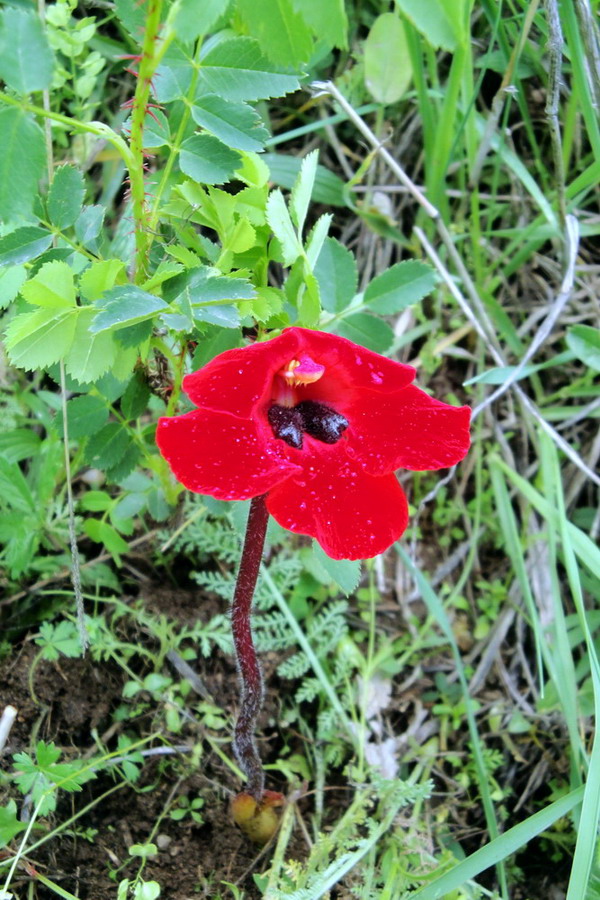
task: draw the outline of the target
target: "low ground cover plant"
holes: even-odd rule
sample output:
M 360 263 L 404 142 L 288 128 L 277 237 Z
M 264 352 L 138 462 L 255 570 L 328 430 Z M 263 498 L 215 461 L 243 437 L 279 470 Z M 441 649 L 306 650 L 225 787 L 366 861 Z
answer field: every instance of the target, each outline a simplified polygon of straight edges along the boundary
M 396 2 L 394 6 L 305 0 L 145 0 L 83 5 L 61 0 L 44 6 L 8 1 L 0 11 L 0 296 L 3 341 L 0 435 L 1 660 L 0 897 L 187 898 L 538 898 L 556 887 L 570 900 L 597 895 L 598 754 L 594 731 L 600 687 L 597 651 L 599 578 L 597 265 L 599 125 L 597 2 Z

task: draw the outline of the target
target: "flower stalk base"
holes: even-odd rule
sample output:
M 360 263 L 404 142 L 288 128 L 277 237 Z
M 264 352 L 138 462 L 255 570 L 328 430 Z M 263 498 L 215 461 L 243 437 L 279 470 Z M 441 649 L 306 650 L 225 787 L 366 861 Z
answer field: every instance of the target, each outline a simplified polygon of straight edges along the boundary
M 252 499 L 232 607 L 232 630 L 241 683 L 240 709 L 234 732 L 233 747 L 237 759 L 247 779 L 246 790 L 235 797 L 232 802 L 232 814 L 235 821 L 250 838 L 258 843 L 266 843 L 278 827 L 278 819 L 273 807 L 282 805 L 283 799 L 281 794 L 264 790 L 264 773 L 254 736 L 256 721 L 262 705 L 263 695 L 262 675 L 254 646 L 251 627 L 251 608 L 263 551 L 268 519 L 265 497 L 262 495 Z

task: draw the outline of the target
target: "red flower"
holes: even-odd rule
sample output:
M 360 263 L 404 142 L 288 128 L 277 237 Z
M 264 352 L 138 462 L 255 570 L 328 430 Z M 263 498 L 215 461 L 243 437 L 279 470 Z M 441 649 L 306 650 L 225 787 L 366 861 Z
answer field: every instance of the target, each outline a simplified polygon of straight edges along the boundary
M 419 471 L 450 467 L 464 457 L 469 447 L 470 408 L 449 406 L 411 385 L 416 371 L 335 335 L 293 327 L 271 340 L 224 352 L 197 372 L 185 377 L 184 388 L 198 409 L 183 415 L 159 420 L 156 443 L 179 481 L 191 490 L 225 500 L 245 500 L 265 493 L 269 512 L 285 529 L 315 537 L 329 556 L 336 559 L 369 558 L 382 552 L 404 532 L 408 521 L 406 497 L 393 472 L 400 467 Z

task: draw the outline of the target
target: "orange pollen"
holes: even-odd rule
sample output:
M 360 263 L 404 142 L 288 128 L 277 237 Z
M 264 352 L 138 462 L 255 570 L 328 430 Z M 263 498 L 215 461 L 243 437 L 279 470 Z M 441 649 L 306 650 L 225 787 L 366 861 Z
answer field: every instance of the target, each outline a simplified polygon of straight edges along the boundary
M 295 386 L 312 384 L 319 380 L 325 372 L 325 367 L 315 362 L 307 355 L 303 355 L 298 359 L 292 359 L 281 371 L 281 375 L 289 386 Z

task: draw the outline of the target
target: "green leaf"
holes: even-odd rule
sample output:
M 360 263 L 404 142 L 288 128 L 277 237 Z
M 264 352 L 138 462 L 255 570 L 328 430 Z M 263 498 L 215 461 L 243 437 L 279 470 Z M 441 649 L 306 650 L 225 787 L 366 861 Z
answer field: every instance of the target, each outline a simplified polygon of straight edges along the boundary
M 168 309 L 168 304 L 154 295 L 144 291 L 134 285 L 126 284 L 105 292 L 103 299 L 105 303 L 104 309 L 98 313 L 90 326 L 90 332 L 95 333 L 115 329 L 154 318 L 160 312 Z
M 190 88 L 195 69 L 195 65 L 188 51 L 183 46 L 174 42 L 167 50 L 160 65 L 157 70 L 155 77 L 155 94 L 159 103 L 167 103 L 186 96 Z
M 299 324 L 304 327 L 313 328 L 318 324 L 321 312 L 321 305 L 318 282 L 312 273 L 305 273 L 304 277 L 305 283 L 305 289 L 300 298 L 299 307 Z
M 350 340 L 376 352 L 383 353 L 391 346 L 394 336 L 393 332 L 389 325 L 380 319 L 366 313 L 356 313 L 336 323 L 336 332 Z
M 69 436 L 76 439 L 93 435 L 100 431 L 107 422 L 109 413 L 105 402 L 97 396 L 86 395 L 70 399 L 67 403 L 67 415 Z M 56 428 L 62 435 L 62 412 L 58 412 L 55 422 Z
M 159 109 L 153 109 L 151 113 L 147 113 L 144 120 L 143 133 L 143 149 L 155 148 L 163 146 L 169 143 L 171 138 L 169 121 L 164 113 Z M 127 133 L 131 130 L 131 117 L 129 117 L 123 125 L 123 131 Z
M 35 643 L 43 649 L 43 658 L 52 661 L 58 660 L 61 655 L 70 658 L 79 658 L 82 654 L 82 648 L 77 628 L 75 624 L 67 620 L 62 620 L 56 626 L 49 622 L 44 622 L 40 628 L 40 637 L 36 638 Z
M 461 11 L 458 9 L 464 6 L 462 0 L 452 0 L 454 7 L 454 11 L 449 11 L 444 0 L 396 0 L 397 5 L 405 16 L 426 39 L 433 48 L 441 48 L 451 52 L 456 49 L 457 41 L 457 31 L 461 31 L 459 23 Z
M 342 49 L 347 47 L 347 37 L 348 23 L 343 0 L 293 0 L 296 9 L 319 38 L 330 45 Z
M 600 371 L 600 329 L 584 325 L 576 325 L 568 329 L 566 337 L 567 345 L 577 357 L 590 368 L 595 370 Z
M 332 214 L 326 213 L 319 217 L 311 231 L 306 243 L 306 255 L 309 266 L 313 269 L 320 254 L 333 219 Z
M 0 497 L 3 504 L 10 506 L 22 513 L 30 513 L 36 510 L 36 504 L 28 484 L 20 468 L 17 463 L 10 463 L 5 459 L 0 457 Z
M 127 553 L 129 549 L 129 545 L 118 533 L 114 527 L 107 522 L 91 519 L 87 519 L 83 525 L 83 530 L 93 541 L 103 544 L 109 552 L 117 555 Z
M 85 188 L 83 176 L 81 172 L 72 165 L 64 165 L 57 169 L 49 189 L 47 202 L 50 221 L 58 228 L 62 230 L 73 225 L 82 211 Z
M 105 470 L 117 464 L 125 455 L 131 440 L 128 432 L 120 423 L 111 422 L 106 425 L 95 435 L 93 440 L 86 446 L 85 455 L 86 462 L 92 466 Z
M 150 396 L 150 390 L 144 377 L 139 372 L 135 372 L 121 400 L 121 410 L 125 418 L 129 420 L 135 419 L 142 414 L 146 410 Z
M 0 22 L 0 77 L 14 90 L 23 94 L 44 90 L 51 86 L 54 64 L 54 57 L 49 45 L 39 17 L 32 11 L 20 8 L 8 7 L 3 10 Z
M 41 443 L 40 437 L 35 431 L 25 428 L 15 429 L 0 434 L 0 456 L 10 463 L 14 463 L 34 456 L 39 452 Z
M 12 364 L 28 370 L 46 367 L 64 358 L 71 346 L 74 337 L 77 320 L 77 308 L 61 309 L 62 310 L 40 308 L 36 312 L 21 314 L 11 321 L 6 331 L 6 344 Z
M 193 316 L 194 320 L 220 326 L 224 328 L 238 328 L 240 324 L 240 315 L 236 307 L 229 305 L 220 305 L 218 306 L 212 306 L 198 307 L 194 309 Z
M 318 164 L 312 195 L 313 202 L 336 206 L 345 206 L 344 193 L 344 182 L 335 174 L 322 166 Z M 260 158 L 267 164 L 270 171 L 270 180 L 284 188 L 291 189 L 299 173 L 302 161 L 296 157 L 267 153 Z
M 241 156 L 213 135 L 201 134 L 192 136 L 183 142 L 180 152 L 179 161 L 181 170 L 195 181 L 202 184 L 221 184 L 231 180 L 237 167 L 241 164 Z
M 9 800 L 6 806 L 0 807 L 0 848 L 7 846 L 13 839 L 17 835 L 27 827 L 27 823 L 19 821 L 17 817 L 17 808 L 15 800 Z
M 229 0 L 202 0 L 202 4 L 195 0 L 180 0 L 173 24 L 178 39 L 185 43 L 193 42 L 200 35 L 206 34 L 220 16 L 224 14 L 229 4 Z
M 94 382 L 108 371 L 112 366 L 117 354 L 117 347 L 111 332 L 91 333 L 90 328 L 96 314 L 96 310 L 92 308 L 81 308 L 79 314 L 72 346 L 65 360 L 65 366 L 67 373 L 80 383 Z
M 84 207 L 75 224 L 75 234 L 78 240 L 84 247 L 93 251 L 95 250 L 95 243 L 101 231 L 106 210 L 104 206 L 98 205 L 90 205 Z
M 302 254 L 303 249 L 294 229 L 286 204 L 281 191 L 276 190 L 271 192 L 267 201 L 266 210 L 267 221 L 279 243 L 281 247 L 283 265 L 290 266 Z
M 200 368 L 215 357 L 226 350 L 243 346 L 244 343 L 240 332 L 234 332 L 213 326 L 207 329 L 205 333 L 199 342 L 193 356 L 192 365 L 193 370 Z
M 314 269 L 314 273 L 319 283 L 322 305 L 329 312 L 335 313 L 343 310 L 347 307 L 357 291 L 358 285 L 358 273 L 355 257 L 347 248 L 334 238 L 326 238 Z
M 290 200 L 290 214 L 293 222 L 297 229 L 299 234 L 302 233 L 307 212 L 311 197 L 316 175 L 318 159 L 318 150 L 313 150 L 302 159 L 300 170 L 292 189 Z
M 113 501 L 109 494 L 104 491 L 89 490 L 79 499 L 79 505 L 82 510 L 93 512 L 103 512 L 109 509 L 113 505 Z
M 311 34 L 300 14 L 294 10 L 291 0 L 238 0 L 237 9 L 250 35 L 258 40 L 261 50 L 277 64 L 297 66 L 308 61 L 313 53 L 313 42 Z
M 198 96 L 207 93 L 213 93 L 231 100 L 258 100 L 281 96 L 300 87 L 298 77 L 283 70 L 264 57 L 257 41 L 248 37 L 237 37 L 217 43 L 202 60 L 198 82 Z
M 364 296 L 364 301 L 372 311 L 382 315 L 387 315 L 397 313 L 420 300 L 432 291 L 438 279 L 434 269 L 418 260 L 407 260 L 393 266 L 374 278 L 367 287 Z
M 27 277 L 27 272 L 24 266 L 14 266 L 0 269 L 0 309 L 4 309 L 15 299 Z
M 0 155 L 0 220 L 9 221 L 20 217 L 27 218 L 31 213 L 39 179 L 43 176 L 45 165 L 45 144 L 43 132 L 36 122 L 20 108 L 2 108 L 0 112 L 0 135 L 2 135 L 2 151 Z M 21 262 L 32 257 L 24 257 L 10 262 Z M 8 264 L 0 258 L 0 265 Z
M 123 261 L 118 259 L 107 259 L 94 262 L 88 267 L 82 275 L 80 281 L 80 289 L 83 296 L 88 300 L 93 302 L 101 298 L 104 293 L 113 288 L 119 276 L 124 273 L 125 265 Z
M 52 242 L 52 235 L 44 229 L 34 226 L 24 226 L 0 238 L 0 266 L 13 265 L 28 261 L 44 252 Z
M 54 261 L 44 264 L 35 276 L 24 284 L 20 293 L 29 304 L 50 309 L 62 309 L 75 307 L 76 299 L 73 272 L 69 265 L 60 261 Z
M 365 84 L 376 101 L 383 104 L 391 104 L 396 102 L 405 94 L 412 80 L 412 69 L 405 30 L 400 18 L 395 13 L 384 13 L 376 18 L 371 28 L 364 45 Z
M 325 570 L 334 583 L 338 585 L 343 593 L 347 596 L 351 594 L 357 587 L 361 576 L 361 560 L 334 560 L 329 557 L 316 541 L 313 541 L 313 554 L 317 561 Z
M 256 111 L 246 103 L 229 101 L 211 93 L 197 99 L 192 107 L 191 112 L 195 122 L 209 131 L 231 148 L 246 151 L 260 151 L 269 137 L 269 133 L 264 126 L 260 117 Z

